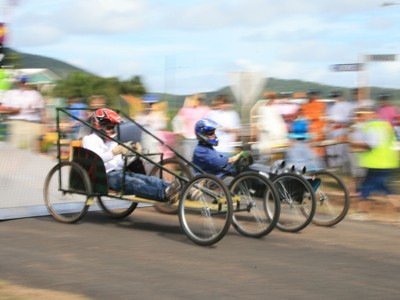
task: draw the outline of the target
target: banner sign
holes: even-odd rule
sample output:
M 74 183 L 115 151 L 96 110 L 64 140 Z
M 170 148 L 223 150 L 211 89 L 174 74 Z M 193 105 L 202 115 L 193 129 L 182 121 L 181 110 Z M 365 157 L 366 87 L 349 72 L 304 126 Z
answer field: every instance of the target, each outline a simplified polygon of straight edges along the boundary
M 354 63 L 352 64 L 338 64 L 332 65 L 332 70 L 338 72 L 345 71 L 343 72 L 359 71 L 363 69 L 363 64 L 359 63 Z
M 368 61 L 384 62 L 385 61 L 395 61 L 396 59 L 396 55 L 394 54 L 379 54 L 375 55 L 367 55 L 366 57 Z

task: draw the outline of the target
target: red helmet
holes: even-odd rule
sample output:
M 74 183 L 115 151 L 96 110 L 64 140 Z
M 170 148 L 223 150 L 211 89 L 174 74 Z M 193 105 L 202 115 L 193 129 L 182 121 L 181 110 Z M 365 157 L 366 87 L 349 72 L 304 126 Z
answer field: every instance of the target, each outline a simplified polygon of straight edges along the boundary
M 95 127 L 100 128 L 108 124 L 117 124 L 121 122 L 122 120 L 118 113 L 110 109 L 104 108 L 100 108 L 95 111 L 93 115 L 93 123 Z

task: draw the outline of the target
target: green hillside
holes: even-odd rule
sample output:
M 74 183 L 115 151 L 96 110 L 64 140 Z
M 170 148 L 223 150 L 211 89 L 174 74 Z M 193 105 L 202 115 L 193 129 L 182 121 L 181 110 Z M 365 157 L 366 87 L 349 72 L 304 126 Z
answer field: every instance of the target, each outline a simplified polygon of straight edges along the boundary
M 56 59 L 43 56 L 30 54 L 19 52 L 6 47 L 7 55 L 17 55 L 19 58 L 19 63 L 18 68 L 47 68 L 63 78 L 67 77 L 72 72 L 81 72 L 93 75 L 96 75 L 82 69 Z M 273 78 L 269 78 L 266 84 L 260 93 L 257 99 L 261 99 L 264 92 L 269 91 L 273 91 L 278 93 L 285 92 L 304 92 L 310 89 L 318 89 L 321 93 L 321 97 L 326 97 L 331 91 L 340 90 L 344 92 L 348 99 L 350 96 L 350 88 L 325 85 L 313 82 L 308 82 L 294 79 L 292 80 L 286 80 Z M 184 101 L 185 95 L 180 95 L 160 94 L 161 99 L 165 99 L 170 103 L 170 107 L 174 109 L 179 108 Z M 395 100 L 400 104 L 400 89 L 386 89 L 378 87 L 371 87 L 371 98 L 375 99 L 380 92 L 392 92 Z M 204 92 L 207 96 L 208 99 L 211 99 L 217 94 L 223 93 L 234 97 L 230 88 L 228 87 L 222 87 L 216 91 Z
M 18 60 L 17 67 L 20 68 L 45 68 L 50 70 L 62 78 L 66 78 L 71 72 L 81 72 L 93 75 L 95 75 L 82 69 L 56 59 L 51 58 L 43 56 L 30 54 L 19 52 L 9 48 L 6 49 L 7 56 L 17 56 Z M 7 64 L 7 61 L 4 63 Z M 11 62 L 8 63 L 12 64 Z

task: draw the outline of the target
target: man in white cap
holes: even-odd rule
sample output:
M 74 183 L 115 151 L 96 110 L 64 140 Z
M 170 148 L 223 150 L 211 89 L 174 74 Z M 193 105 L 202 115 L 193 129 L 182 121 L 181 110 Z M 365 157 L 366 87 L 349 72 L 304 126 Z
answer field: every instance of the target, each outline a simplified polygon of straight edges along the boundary
M 3 105 L 9 109 L 12 114 L 8 117 L 8 121 L 10 136 L 10 140 L 11 144 L 18 148 L 28 148 L 31 150 L 37 150 L 38 139 L 43 133 L 44 111 L 45 103 L 40 92 L 32 88 L 28 83 L 29 77 L 22 75 L 17 77 L 15 84 L 15 88 L 6 92 L 3 101 Z

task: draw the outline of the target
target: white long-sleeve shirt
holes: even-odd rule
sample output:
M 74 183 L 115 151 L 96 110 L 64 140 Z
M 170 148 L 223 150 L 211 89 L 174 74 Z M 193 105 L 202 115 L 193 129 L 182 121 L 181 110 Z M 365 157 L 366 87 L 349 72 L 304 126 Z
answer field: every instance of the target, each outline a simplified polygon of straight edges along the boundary
M 118 155 L 114 156 L 112 152 L 112 149 L 117 146 L 117 143 L 113 141 L 105 141 L 96 134 L 94 133 L 83 137 L 82 142 L 82 147 L 90 150 L 94 152 L 101 157 L 105 165 L 106 171 L 107 173 L 114 170 L 119 170 L 123 169 L 124 163 L 124 159 L 123 161 L 122 155 Z
M 34 90 L 21 90 L 16 89 L 7 91 L 4 95 L 3 102 L 4 106 L 12 108 L 20 109 L 19 113 L 14 115 L 10 115 L 8 118 L 12 120 L 23 120 L 27 121 L 38 122 L 42 121 L 42 111 L 45 107 L 45 103 L 41 95 L 38 91 Z

